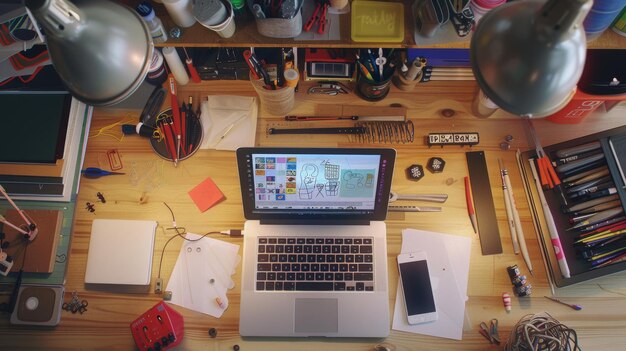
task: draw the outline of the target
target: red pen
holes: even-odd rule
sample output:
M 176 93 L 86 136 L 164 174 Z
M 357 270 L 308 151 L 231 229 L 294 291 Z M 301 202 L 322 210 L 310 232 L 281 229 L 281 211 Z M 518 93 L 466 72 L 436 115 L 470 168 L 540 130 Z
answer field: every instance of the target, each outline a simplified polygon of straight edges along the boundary
M 187 117 L 187 113 L 185 104 L 183 103 L 181 109 L 180 107 L 181 123 L 180 127 L 181 135 L 181 149 L 184 157 L 185 156 L 187 155 L 187 151 L 185 147 L 186 143 L 186 134 L 187 128 L 186 130 L 187 120 L 186 122 Z
M 465 175 L 464 179 L 465 185 L 466 201 L 469 215 L 474 232 L 477 233 L 477 222 L 474 208 L 473 203 L 470 186 L 469 177 Z

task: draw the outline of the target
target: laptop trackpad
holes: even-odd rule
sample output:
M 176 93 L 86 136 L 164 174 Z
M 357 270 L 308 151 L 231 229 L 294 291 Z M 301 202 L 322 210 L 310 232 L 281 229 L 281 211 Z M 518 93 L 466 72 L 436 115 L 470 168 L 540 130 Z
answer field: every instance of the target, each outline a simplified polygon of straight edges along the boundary
M 304 298 L 295 300 L 295 332 L 302 333 L 338 333 L 338 300 L 329 298 Z

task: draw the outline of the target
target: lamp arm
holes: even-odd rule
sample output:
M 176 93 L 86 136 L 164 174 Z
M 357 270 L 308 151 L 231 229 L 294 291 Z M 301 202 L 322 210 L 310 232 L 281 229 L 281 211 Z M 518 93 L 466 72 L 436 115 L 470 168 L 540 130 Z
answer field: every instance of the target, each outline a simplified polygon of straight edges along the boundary
M 74 4 L 66 0 L 26 0 L 25 4 L 28 10 L 30 10 L 40 25 L 44 27 L 47 31 L 57 36 L 61 37 L 69 35 L 76 32 L 70 29 L 74 29 L 82 24 L 84 17 L 82 11 L 77 8 Z
M 593 0 L 549 0 L 540 8 L 534 27 L 539 35 L 543 35 L 549 40 L 557 40 L 566 35 L 575 27 L 582 24 L 585 17 L 593 5 Z
M 31 241 L 34 240 L 38 232 L 38 228 L 36 224 L 28 217 L 26 213 L 17 206 L 10 197 L 4 188 L 0 184 L 0 192 L 18 213 L 22 218 L 26 224 L 26 230 L 14 225 L 10 222 L 3 216 L 0 215 L 0 222 L 4 223 L 8 225 L 26 236 L 30 242 Z

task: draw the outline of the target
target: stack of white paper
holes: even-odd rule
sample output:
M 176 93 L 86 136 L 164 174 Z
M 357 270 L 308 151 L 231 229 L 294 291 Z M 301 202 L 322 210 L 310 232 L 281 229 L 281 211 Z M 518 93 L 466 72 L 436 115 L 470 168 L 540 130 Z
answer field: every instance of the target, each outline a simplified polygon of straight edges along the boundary
M 432 232 L 410 229 L 403 230 L 402 253 L 425 251 L 427 256 L 429 271 L 432 278 L 431 284 L 433 289 L 438 317 L 436 321 L 412 325 L 408 324 L 403 294 L 400 280 L 398 284 L 392 329 L 396 330 L 461 340 L 462 338 L 466 295 L 468 283 L 469 265 L 471 242 L 470 238 Z
M 238 255 L 239 245 L 232 244 L 219 240 L 205 237 L 200 240 L 194 241 L 186 241 L 182 246 L 180 253 L 166 289 L 172 292 L 172 298 L 170 302 L 192 310 L 204 313 L 219 318 L 228 307 L 227 290 L 234 288 L 234 282 L 231 277 L 235 272 L 240 260 Z M 201 235 L 187 233 L 186 238 L 192 240 L 200 239 Z

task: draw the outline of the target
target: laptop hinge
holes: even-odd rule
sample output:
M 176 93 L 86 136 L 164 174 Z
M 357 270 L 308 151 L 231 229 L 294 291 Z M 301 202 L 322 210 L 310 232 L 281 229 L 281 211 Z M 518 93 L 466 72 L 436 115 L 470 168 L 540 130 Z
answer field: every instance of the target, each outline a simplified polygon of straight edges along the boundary
M 261 219 L 259 224 L 266 225 L 274 225 L 278 224 L 283 225 L 363 225 L 367 226 L 370 225 L 370 221 L 366 220 L 322 220 L 290 219 Z

